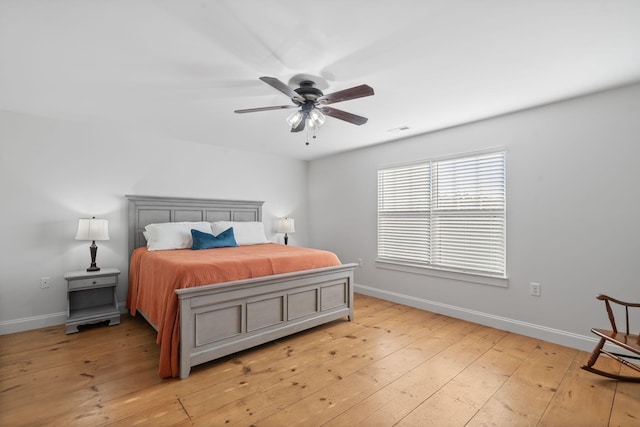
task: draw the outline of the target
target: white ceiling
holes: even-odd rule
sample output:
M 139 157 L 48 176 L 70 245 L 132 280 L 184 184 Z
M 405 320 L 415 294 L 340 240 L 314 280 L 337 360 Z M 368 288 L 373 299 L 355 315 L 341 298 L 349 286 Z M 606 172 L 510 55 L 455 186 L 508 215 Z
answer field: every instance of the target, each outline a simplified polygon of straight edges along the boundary
M 383 1 L 361 0 L 254 0 L 167 1 L 147 0 L 0 0 L 0 110 L 132 129 L 179 139 L 308 160 L 338 152 L 427 132 L 606 89 L 640 81 L 640 0 L 445 0 L 435 1 L 405 0 Z M 291 134 L 284 119 L 294 110 L 280 110 L 234 115 L 234 109 L 289 104 L 289 98 L 257 79 L 261 76 L 274 76 L 285 82 L 302 72 L 323 78 L 325 94 L 365 83 L 375 88 L 375 96 L 347 101 L 331 106 L 370 118 L 368 123 L 359 127 L 330 117 L 314 139 L 305 132 Z M 404 126 L 410 129 L 398 133 L 389 131 Z

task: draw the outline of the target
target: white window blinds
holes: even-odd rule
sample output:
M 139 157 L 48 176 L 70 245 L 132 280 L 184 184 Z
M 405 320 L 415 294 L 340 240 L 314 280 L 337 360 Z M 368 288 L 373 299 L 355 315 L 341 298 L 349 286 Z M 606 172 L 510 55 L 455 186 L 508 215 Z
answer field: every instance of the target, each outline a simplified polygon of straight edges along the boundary
M 378 170 L 378 259 L 384 261 L 505 277 L 505 248 L 506 208 L 505 173 L 505 152 L 414 164 Z

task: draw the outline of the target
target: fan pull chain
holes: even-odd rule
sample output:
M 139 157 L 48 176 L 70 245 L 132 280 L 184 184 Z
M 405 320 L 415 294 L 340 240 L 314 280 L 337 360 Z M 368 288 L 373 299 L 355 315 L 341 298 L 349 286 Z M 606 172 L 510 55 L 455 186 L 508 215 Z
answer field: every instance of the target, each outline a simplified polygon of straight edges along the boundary
M 307 128 L 306 135 L 306 141 L 305 145 L 307 145 L 307 147 L 310 143 L 309 142 L 309 131 Z M 317 138 L 316 134 L 317 130 L 318 129 L 314 129 L 312 138 L 315 139 Z

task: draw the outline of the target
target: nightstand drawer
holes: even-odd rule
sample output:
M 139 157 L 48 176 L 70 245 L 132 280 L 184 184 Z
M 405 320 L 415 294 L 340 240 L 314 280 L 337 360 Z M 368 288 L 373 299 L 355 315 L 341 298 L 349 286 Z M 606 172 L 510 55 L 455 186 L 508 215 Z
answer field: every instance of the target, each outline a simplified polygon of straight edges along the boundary
M 99 277 L 82 279 L 72 280 L 68 280 L 68 289 L 71 290 L 89 288 L 93 288 L 103 286 L 112 286 L 117 284 L 117 276 L 107 276 L 105 277 Z

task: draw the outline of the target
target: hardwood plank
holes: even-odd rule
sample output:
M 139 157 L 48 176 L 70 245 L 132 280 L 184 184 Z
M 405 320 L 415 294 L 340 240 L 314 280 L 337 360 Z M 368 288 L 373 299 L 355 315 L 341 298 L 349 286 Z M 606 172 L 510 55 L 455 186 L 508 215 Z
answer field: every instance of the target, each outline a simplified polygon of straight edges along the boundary
M 609 424 L 612 426 L 640 426 L 640 384 L 636 383 L 622 382 L 616 382 L 615 394 L 613 402 Z M 627 367 L 622 367 L 620 374 L 629 376 L 638 375 L 638 372 Z M 598 391 L 600 385 L 595 387 Z M 613 382 L 611 379 L 607 381 Z
M 144 391 L 154 384 L 162 383 L 152 368 L 158 357 L 139 357 L 131 360 L 123 360 L 119 373 L 115 373 L 108 369 L 101 369 L 89 374 L 76 370 L 74 375 L 69 370 L 53 377 L 50 382 L 40 383 L 35 382 L 31 383 L 25 382 L 20 395 L 11 392 L 2 395 L 2 399 L 11 399 L 11 407 L 3 411 L 3 419 L 18 421 L 24 418 L 24 414 L 29 414 L 29 420 L 35 424 L 46 424 L 49 419 L 57 420 L 58 424 L 62 420 L 71 422 L 77 417 L 87 419 L 103 412 L 105 406 L 116 397 Z M 40 402 L 37 411 L 31 412 L 35 402 Z M 57 387 L 60 391 L 56 392 Z
M 578 350 L 536 340 L 535 347 L 517 369 L 486 403 L 470 421 L 468 426 L 485 425 L 498 425 L 521 426 L 536 425 L 555 394 Z
M 414 410 L 407 418 L 403 419 L 400 425 L 407 424 L 429 420 L 429 423 L 437 425 L 452 424 L 465 425 L 495 393 L 523 362 L 523 358 L 515 357 L 509 357 L 504 354 L 512 350 L 518 351 L 524 348 L 520 345 L 524 344 L 532 350 L 535 345 L 531 342 L 524 342 L 511 334 L 504 334 L 497 343 L 490 348 L 433 395 Z
M 577 352 L 566 374 L 567 379 L 559 385 L 554 397 L 549 404 L 539 423 L 540 426 L 571 425 L 608 426 L 610 413 L 617 383 L 583 370 L 579 368 L 589 356 L 584 352 Z M 607 358 L 603 358 L 602 363 L 606 369 L 615 369 L 617 362 Z
M 14 356 L 17 352 L 26 351 L 32 351 L 58 341 L 65 338 L 61 335 L 61 331 L 64 325 L 58 325 L 19 333 L 15 333 L 0 335 L 0 362 L 4 363 L 5 358 Z
M 166 425 L 189 426 L 231 425 L 306 425 L 346 426 L 435 425 L 639 425 L 640 384 L 619 383 L 578 369 L 588 355 L 573 349 L 361 295 L 355 295 L 355 322 L 338 321 L 193 368 L 188 380 L 158 379 L 156 333 L 142 320 L 123 315 L 122 324 L 114 327 L 97 326 L 72 335 L 65 335 L 63 326 L 0 336 L 0 425 L 50 426 L 69 425 Z M 603 357 L 597 362 L 602 369 L 621 369 L 617 363 Z
M 397 351 L 392 355 L 368 367 L 361 369 L 351 376 L 345 377 L 346 384 L 336 384 L 302 400 L 296 404 L 296 408 L 287 408 L 266 419 L 267 424 L 277 424 L 285 421 L 286 417 L 291 415 L 292 410 L 297 412 L 297 406 L 303 404 L 305 408 L 300 416 L 310 422 L 315 421 L 338 423 L 337 417 L 351 407 L 363 401 L 372 394 L 389 384 L 394 383 L 399 378 L 409 376 L 415 378 L 415 368 L 424 365 L 425 361 L 442 355 L 438 350 L 451 348 L 458 344 L 458 350 L 467 344 L 459 344 L 466 339 L 474 340 L 479 327 L 465 322 L 453 322 L 460 326 L 467 327 L 471 326 L 475 329 L 473 334 L 456 328 L 449 336 L 443 335 L 443 341 L 450 340 L 439 349 L 435 341 L 425 337 L 425 341 L 412 344 Z M 361 384 L 370 384 L 365 389 L 362 385 L 357 387 L 351 387 L 352 382 L 356 380 Z M 380 414 L 376 414 L 376 419 L 381 420 Z M 458 341 L 452 347 L 451 342 Z M 424 376 L 420 381 L 424 380 Z
M 96 388 L 104 383 L 112 382 L 118 378 L 131 376 L 131 370 L 140 367 L 145 367 L 157 360 L 158 355 L 153 353 L 144 353 L 146 347 L 142 345 L 138 347 L 140 355 L 128 357 L 111 357 L 112 363 L 102 363 L 93 362 L 82 366 L 77 363 L 54 367 L 48 370 L 39 371 L 27 374 L 21 377 L 14 377 L 2 382 L 4 389 L 10 387 L 11 391 L 6 394 L 12 401 L 12 405 L 16 407 L 31 405 L 34 399 L 46 401 L 60 395 L 74 392 L 86 388 Z M 152 346 L 149 342 L 146 346 Z
M 427 398 L 399 421 L 396 425 L 424 425 L 428 423 L 432 425 L 464 425 L 477 410 L 478 402 L 483 403 L 483 396 L 488 392 L 499 386 L 502 374 L 498 375 L 482 375 L 482 378 L 474 382 L 474 377 L 481 376 L 479 371 L 471 367 L 495 345 L 506 336 L 506 332 L 484 327 L 483 329 L 471 335 L 464 337 L 461 341 L 450 347 L 441 355 L 446 361 L 450 375 L 438 390 Z
M 402 415 L 407 413 L 414 408 L 428 396 L 434 392 L 454 374 L 449 370 L 452 366 L 447 358 L 446 351 L 469 334 L 475 334 L 481 326 L 458 320 L 453 319 L 445 327 L 435 328 L 432 335 L 426 336 L 415 342 L 411 346 L 421 351 L 422 362 L 387 386 L 374 392 L 348 410 L 331 420 L 331 424 L 349 426 L 361 423 L 368 425 L 390 425 L 398 421 Z
M 113 423 L 109 422 L 109 427 L 115 427 L 119 426 L 123 427 L 140 426 L 173 426 L 178 425 L 183 422 L 187 422 L 191 426 L 191 421 L 186 413 L 178 399 L 166 405 L 164 404 L 153 408 L 144 410 L 133 415 Z
M 92 328 L 82 332 L 70 335 L 64 335 L 64 326 L 44 330 L 45 334 L 27 332 L 31 340 L 41 342 L 37 345 L 29 344 L 19 351 L 3 356 L 0 360 L 0 379 L 5 380 L 13 376 L 50 369 L 56 367 L 76 363 L 83 364 L 87 361 L 91 362 L 91 357 L 98 358 L 107 353 L 113 353 L 116 348 L 121 352 L 125 352 L 130 348 L 137 348 L 142 337 L 148 337 L 150 332 L 142 329 L 126 316 L 123 316 L 122 324 L 112 327 Z M 112 341 L 117 338 L 117 348 Z

